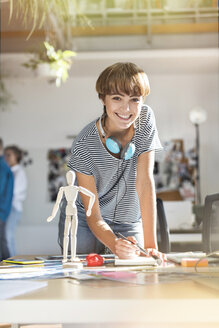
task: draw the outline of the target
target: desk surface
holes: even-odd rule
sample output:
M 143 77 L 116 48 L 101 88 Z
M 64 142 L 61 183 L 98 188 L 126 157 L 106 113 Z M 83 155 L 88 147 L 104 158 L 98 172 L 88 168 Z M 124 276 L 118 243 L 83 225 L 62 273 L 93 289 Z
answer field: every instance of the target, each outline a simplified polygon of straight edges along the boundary
M 208 268 L 203 268 L 203 272 L 201 278 L 205 277 L 204 281 L 208 280 L 210 282 L 214 280 L 213 286 L 195 281 L 191 280 L 187 280 L 176 282 L 146 285 L 134 285 L 111 281 L 103 280 L 95 280 L 85 281 L 78 283 L 68 278 L 48 280 L 48 286 L 31 293 L 8 300 L 0 301 L 0 321 L 14 323 L 109 323 L 113 324 L 117 323 L 127 323 L 126 327 L 137 327 L 137 324 L 144 324 L 144 326 L 161 323 L 166 324 L 171 324 L 208 323 L 208 328 L 212 324 L 219 324 L 219 317 L 218 313 L 219 305 L 219 272 L 208 272 Z M 179 272 L 183 270 L 178 268 Z

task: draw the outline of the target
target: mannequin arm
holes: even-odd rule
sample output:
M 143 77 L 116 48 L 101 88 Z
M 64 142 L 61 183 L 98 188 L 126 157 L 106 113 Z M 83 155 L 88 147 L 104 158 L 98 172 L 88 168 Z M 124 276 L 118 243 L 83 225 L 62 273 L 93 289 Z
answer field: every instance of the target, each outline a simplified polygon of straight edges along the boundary
M 59 190 L 57 197 L 56 202 L 53 208 L 51 216 L 50 215 L 47 219 L 47 222 L 51 222 L 53 220 L 57 213 L 59 208 L 59 205 L 61 201 L 63 194 L 64 191 L 62 186 Z
M 91 215 L 91 211 L 94 203 L 95 201 L 95 196 L 92 192 L 87 189 L 83 187 L 79 186 L 79 191 L 88 196 L 89 197 L 90 197 L 88 208 L 87 213 L 86 211 L 87 216 L 90 216 Z

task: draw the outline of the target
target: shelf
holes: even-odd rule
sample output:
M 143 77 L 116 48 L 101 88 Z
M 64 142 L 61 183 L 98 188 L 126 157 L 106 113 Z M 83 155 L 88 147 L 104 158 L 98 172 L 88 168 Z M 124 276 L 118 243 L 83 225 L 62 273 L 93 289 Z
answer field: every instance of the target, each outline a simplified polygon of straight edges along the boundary
M 208 1 L 204 0 L 197 2 L 180 1 L 164 0 L 154 0 L 143 1 L 139 0 L 127 1 L 106 1 L 108 0 L 90 1 L 91 2 L 85 0 L 80 2 L 81 9 L 84 15 L 92 19 L 92 24 L 95 26 L 103 26 L 107 24 L 113 25 L 118 18 L 120 18 L 120 24 L 123 25 L 123 19 L 125 22 L 128 16 L 130 20 L 129 24 L 139 24 L 139 18 L 144 18 L 150 20 L 148 23 L 145 19 L 145 24 L 155 24 L 157 19 L 163 19 L 164 24 L 170 20 L 177 19 L 184 19 L 186 24 L 188 19 L 201 22 L 206 16 L 212 19 L 212 21 L 216 22 L 218 17 L 218 5 L 216 0 Z M 80 15 L 75 15 L 77 24 L 80 26 Z M 100 17 L 101 19 L 95 20 L 94 16 Z M 187 5 L 191 2 L 191 6 Z

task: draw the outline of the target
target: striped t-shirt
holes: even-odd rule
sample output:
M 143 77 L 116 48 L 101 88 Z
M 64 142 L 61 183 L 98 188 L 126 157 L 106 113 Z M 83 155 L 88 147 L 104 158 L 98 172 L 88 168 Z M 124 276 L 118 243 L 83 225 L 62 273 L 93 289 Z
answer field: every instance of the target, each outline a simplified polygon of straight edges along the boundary
M 97 120 L 93 121 L 84 128 L 78 135 L 73 142 L 72 147 L 72 153 L 68 165 L 73 170 L 88 175 L 94 176 L 99 199 L 100 210 L 103 218 L 118 223 L 131 223 L 137 222 L 140 218 L 140 209 L 138 197 L 136 189 L 137 159 L 140 154 L 153 150 L 157 150 L 162 148 L 156 127 L 155 118 L 152 109 L 144 104 L 141 111 L 140 117 L 137 121 L 135 133 L 132 139 L 136 148 L 133 156 L 130 160 L 125 160 L 116 158 L 109 153 L 103 144 L 96 125 Z M 79 194 L 75 205 L 85 211 Z

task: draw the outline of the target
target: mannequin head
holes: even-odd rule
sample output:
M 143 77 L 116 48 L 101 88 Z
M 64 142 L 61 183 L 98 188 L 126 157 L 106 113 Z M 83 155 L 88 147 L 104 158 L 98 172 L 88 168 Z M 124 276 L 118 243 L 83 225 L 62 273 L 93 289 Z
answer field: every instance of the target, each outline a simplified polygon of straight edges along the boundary
M 75 179 L 76 176 L 74 171 L 71 170 L 67 172 L 66 175 L 67 184 L 70 186 L 74 185 Z

